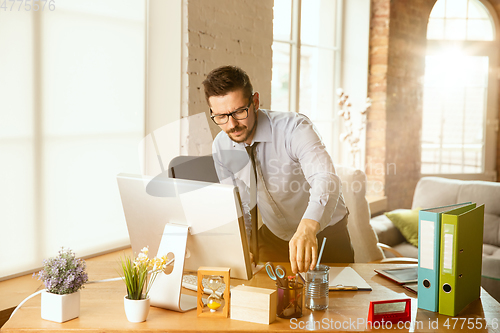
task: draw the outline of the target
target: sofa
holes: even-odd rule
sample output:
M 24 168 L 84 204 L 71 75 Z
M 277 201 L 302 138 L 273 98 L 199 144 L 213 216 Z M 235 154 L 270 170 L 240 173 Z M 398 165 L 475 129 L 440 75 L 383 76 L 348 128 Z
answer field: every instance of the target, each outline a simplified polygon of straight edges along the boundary
M 409 243 L 415 243 L 408 231 L 404 229 L 399 221 L 393 220 L 395 216 L 404 216 L 401 214 L 415 214 L 416 210 L 448 205 L 470 201 L 479 204 L 485 204 L 484 230 L 483 239 L 482 282 L 483 288 L 500 302 L 500 183 L 480 181 L 465 181 L 435 177 L 422 177 L 415 188 L 412 205 L 412 211 L 397 210 L 372 218 L 370 223 L 376 234 L 379 242 L 388 245 L 394 250 L 392 253 L 386 252 L 385 257 L 392 257 L 395 253 L 404 257 L 418 258 L 418 248 Z M 402 235 L 401 230 L 405 233 L 406 237 Z

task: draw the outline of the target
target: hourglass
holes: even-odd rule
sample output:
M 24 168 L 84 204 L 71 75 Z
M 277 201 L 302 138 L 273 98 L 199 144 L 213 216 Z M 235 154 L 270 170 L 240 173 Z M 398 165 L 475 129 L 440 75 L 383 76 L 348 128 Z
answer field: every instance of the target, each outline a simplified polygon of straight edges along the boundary
M 229 291 L 230 281 L 230 268 L 218 267 L 200 267 L 198 270 L 197 307 L 197 316 L 218 316 L 227 318 L 229 314 L 229 301 L 230 295 Z M 203 289 L 202 282 L 204 277 L 206 277 L 205 287 L 211 290 L 212 292 L 207 299 L 206 306 L 202 298 Z M 223 297 L 219 297 L 216 292 L 223 283 L 225 284 L 225 289 L 223 293 Z M 223 302 L 225 306 L 221 306 Z
M 207 306 L 210 310 L 210 312 L 216 312 L 217 310 L 221 305 L 222 301 L 220 297 L 216 294 L 216 292 L 223 282 L 221 276 L 215 275 L 210 275 L 207 280 L 206 285 L 208 289 L 212 290 L 212 294 L 208 297 L 207 302 Z

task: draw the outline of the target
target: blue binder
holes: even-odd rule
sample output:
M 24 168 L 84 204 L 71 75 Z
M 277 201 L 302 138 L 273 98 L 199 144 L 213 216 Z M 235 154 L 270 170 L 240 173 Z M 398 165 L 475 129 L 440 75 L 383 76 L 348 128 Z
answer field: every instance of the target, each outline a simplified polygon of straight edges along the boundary
M 419 211 L 418 236 L 418 308 L 434 312 L 439 311 L 439 285 L 440 249 L 441 227 L 441 214 L 447 212 L 467 211 L 476 206 L 470 202 L 457 204 L 427 209 Z

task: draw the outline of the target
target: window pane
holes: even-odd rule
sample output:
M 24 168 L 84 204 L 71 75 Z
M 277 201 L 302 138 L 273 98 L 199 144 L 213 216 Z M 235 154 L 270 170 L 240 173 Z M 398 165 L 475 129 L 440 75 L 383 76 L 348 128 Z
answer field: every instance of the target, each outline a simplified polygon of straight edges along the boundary
M 301 43 L 310 45 L 314 45 L 326 47 L 335 47 L 335 29 L 336 7 L 336 0 L 308 0 L 307 2 L 303 1 L 301 11 Z
M 465 94 L 465 116 L 464 121 L 466 125 L 467 131 L 464 132 L 463 142 L 471 147 L 481 148 L 481 146 L 484 141 L 484 115 L 486 108 L 485 102 L 486 100 L 486 87 L 467 87 Z
M 301 59 L 300 68 L 301 66 L 300 91 L 300 112 L 304 113 L 314 119 L 331 118 L 336 96 L 334 89 L 334 52 L 330 50 L 326 50 L 313 47 L 307 47 L 303 46 L 301 50 Z
M 466 150 L 465 154 L 465 158 L 464 173 L 480 173 L 481 171 L 482 160 L 482 155 L 480 152 L 482 151 L 482 147 L 478 146 L 474 147 L 475 146 L 471 146 L 470 149 Z
M 450 40 L 462 40 L 466 39 L 466 23 L 467 21 L 463 19 L 447 19 L 445 23 L 445 39 Z
M 423 124 L 426 124 L 422 128 L 422 142 L 426 144 L 439 144 L 441 135 L 440 136 L 441 125 L 439 120 L 442 118 L 441 111 L 442 110 L 440 98 L 440 91 L 431 86 L 426 86 L 424 93 L 424 103 L 423 108 L 425 111 L 423 115 Z
M 463 173 L 462 162 L 462 157 L 461 152 L 459 147 L 454 147 L 451 145 L 444 148 L 442 155 L 441 173 L 446 173 L 450 174 L 457 173 Z
M 422 147 L 422 153 L 421 170 L 422 174 L 432 174 L 439 173 L 439 152 L 438 145 L 424 144 L 423 142 Z
M 336 140 L 336 130 L 333 125 L 337 117 L 335 113 L 336 105 L 336 97 L 334 83 L 335 45 L 337 8 L 338 0 L 301 0 L 301 13 L 292 13 L 289 9 L 293 9 L 292 5 L 293 1 L 275 0 L 275 24 L 281 25 L 274 28 L 272 94 L 271 109 L 281 111 L 290 111 L 291 106 L 290 101 L 299 100 L 299 105 L 293 104 L 293 111 L 307 114 L 315 124 L 322 135 L 326 146 L 331 154 L 333 144 Z M 291 37 L 288 23 L 293 22 L 290 16 L 299 14 L 300 33 L 297 39 L 292 41 L 294 44 L 283 42 Z M 294 56 L 298 56 L 299 66 L 292 66 L 291 61 Z M 291 81 L 291 77 L 300 78 L 300 82 Z M 277 23 L 279 19 L 285 20 L 286 15 L 286 23 Z M 297 92 L 298 96 L 291 96 L 292 92 Z M 300 73 L 294 73 L 298 67 Z
M 272 46 L 273 52 L 272 82 L 271 109 L 277 111 L 289 111 L 290 109 L 289 105 L 290 93 L 290 44 L 286 43 L 274 42 Z
M 103 6 L 101 15 L 86 10 L 80 1 L 66 1 L 75 4 L 74 10 L 50 12 L 50 19 L 43 20 L 44 41 L 43 72 L 42 85 L 47 88 L 43 99 L 44 121 L 43 125 L 44 141 L 43 171 L 45 207 L 44 226 L 45 256 L 55 253 L 63 244 L 71 244 L 76 253 L 94 253 L 128 244 L 128 235 L 119 198 L 116 189 L 116 175 L 123 170 L 139 173 L 138 145 L 143 136 L 144 120 L 144 1 L 134 1 L 122 2 L 123 12 L 117 9 L 108 16 L 107 6 Z
M 490 41 L 494 40 L 492 25 L 489 19 L 488 20 L 482 19 L 469 19 L 467 24 L 467 40 L 479 40 Z
M 464 89 L 462 85 L 455 87 L 442 87 L 442 94 L 440 98 L 443 99 L 442 110 L 443 108 L 442 121 L 442 130 L 441 132 L 443 145 L 445 145 L 460 144 L 462 140 L 463 127 L 464 99 L 463 100 Z
M 444 19 L 436 19 L 431 18 L 429 21 L 427 29 L 427 39 L 436 39 L 434 40 L 444 39 L 444 35 L 445 21 Z
M 10 235 L 0 241 L 0 278 L 40 267 L 43 259 L 55 255 L 62 246 L 71 247 L 80 257 L 130 244 L 116 183 L 116 175 L 120 172 L 140 173 L 137 147 L 144 134 L 144 33 L 145 1 L 91 0 L 87 1 L 67 0 L 55 6 L 57 10 L 34 13 L 30 11 L 0 12 L 0 156 L 0 160 L 9 162 L 0 164 L 0 200 L 3 204 L 0 210 L 0 227 L 0 235 Z M 42 103 L 34 105 L 39 94 Z M 34 20 L 35 15 L 40 15 L 40 19 Z
M 44 189 L 44 195 L 46 199 L 44 226 L 43 230 L 46 252 L 43 256 L 49 256 L 54 253 L 64 244 L 71 244 L 72 249 L 80 253 L 94 253 L 127 245 L 129 240 L 121 204 L 116 185 L 116 175 L 121 172 L 124 168 L 135 174 L 140 174 L 137 150 L 138 144 L 143 135 L 139 132 L 116 136 L 108 135 L 98 136 L 55 138 L 46 140 L 44 165 L 46 185 Z
M 487 41 L 494 40 L 494 25 L 484 5 L 477 0 L 438 0 L 433 8 L 431 12 L 427 29 L 427 38 L 435 40 L 443 39 L 448 40 L 483 40 Z M 443 19 L 444 12 L 446 14 Z
M 451 59 L 447 56 L 426 56 L 424 92 L 422 138 L 422 173 L 449 173 L 482 172 L 483 166 L 484 130 L 484 122 L 486 110 L 486 98 L 488 71 L 488 57 L 468 56 L 454 54 Z
M 468 18 L 479 19 L 486 19 L 490 20 L 490 16 L 488 15 L 487 10 L 478 0 L 471 0 L 469 1 L 468 14 Z
M 143 38 L 143 30 L 136 27 L 141 24 L 133 19 L 127 20 L 110 22 L 110 18 L 102 17 L 98 19 L 93 15 L 74 13 L 64 15 L 55 13 L 43 25 L 46 32 L 44 42 L 50 46 L 45 48 L 44 86 L 49 87 L 44 102 L 44 132 L 50 136 L 84 135 L 104 133 L 127 133 L 140 131 L 143 121 L 143 98 L 139 97 L 144 90 L 143 80 L 131 80 L 131 78 L 140 78 L 143 72 L 144 52 L 139 43 Z M 63 33 L 61 26 L 71 30 L 71 34 Z
M 127 0 L 87 0 L 83 1 L 65 0 L 57 3 L 56 10 L 60 10 L 77 13 L 96 15 L 102 15 L 110 18 L 121 19 L 125 19 L 139 22 L 144 20 L 143 0 L 138 2 Z
M 332 154 L 333 134 L 335 132 L 333 128 L 335 118 L 334 113 L 336 100 L 336 96 L 334 84 L 334 62 L 335 56 L 334 51 L 321 49 L 313 47 L 307 47 L 303 46 L 301 49 L 301 61 L 300 66 L 301 70 L 299 102 L 299 112 L 307 115 L 311 119 L 318 129 L 326 146 L 328 151 Z
M 0 144 L 0 210 L 0 235 L 2 235 L 0 245 L 0 277 L 10 275 L 27 270 L 41 265 L 33 255 L 37 250 L 38 246 L 37 237 L 38 230 L 35 224 L 35 215 L 34 202 L 36 187 L 34 166 L 33 113 L 34 94 L 33 85 L 33 14 L 24 10 L 17 12 L 14 7 L 13 11 L 0 10 Z M 20 243 L 19 234 L 23 239 Z
M 462 69 L 466 78 L 466 83 L 467 87 L 475 87 L 486 88 L 488 83 L 488 68 L 489 58 L 486 56 L 467 56 L 465 57 L 461 57 L 460 61 L 461 63 L 463 58 Z
M 446 0 L 438 0 L 432 9 L 430 16 L 432 18 L 444 18 L 445 16 L 445 8 Z
M 292 4 L 291 0 L 274 0 L 274 6 L 273 11 L 274 15 L 273 22 L 273 31 L 274 39 L 281 40 L 291 40 L 291 29 L 292 13 L 291 15 L 292 8 Z
M 14 11 L 11 12 L 0 9 L 0 140 L 7 140 L 15 138 L 20 138 L 25 139 L 31 136 L 33 129 L 33 122 L 32 118 L 33 110 L 33 97 L 34 93 L 32 84 L 33 74 L 33 58 L 32 54 L 33 50 L 33 19 L 31 14 Z M 8 4 L 9 9 L 12 4 Z
M 467 18 L 467 0 L 447 0 L 446 3 L 446 18 Z

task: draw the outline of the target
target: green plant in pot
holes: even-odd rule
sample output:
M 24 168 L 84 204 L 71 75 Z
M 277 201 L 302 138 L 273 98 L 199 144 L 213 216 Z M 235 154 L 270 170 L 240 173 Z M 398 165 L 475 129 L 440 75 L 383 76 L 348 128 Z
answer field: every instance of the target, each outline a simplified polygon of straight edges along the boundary
M 128 320 L 132 322 L 141 322 L 146 320 L 149 312 L 150 303 L 149 292 L 158 274 L 163 271 L 170 262 L 167 262 L 167 256 L 157 257 L 151 260 L 148 256 L 148 248 L 144 247 L 135 259 L 126 256 L 121 259 L 121 273 L 127 289 L 127 294 L 124 298 L 124 302 L 125 312 Z

